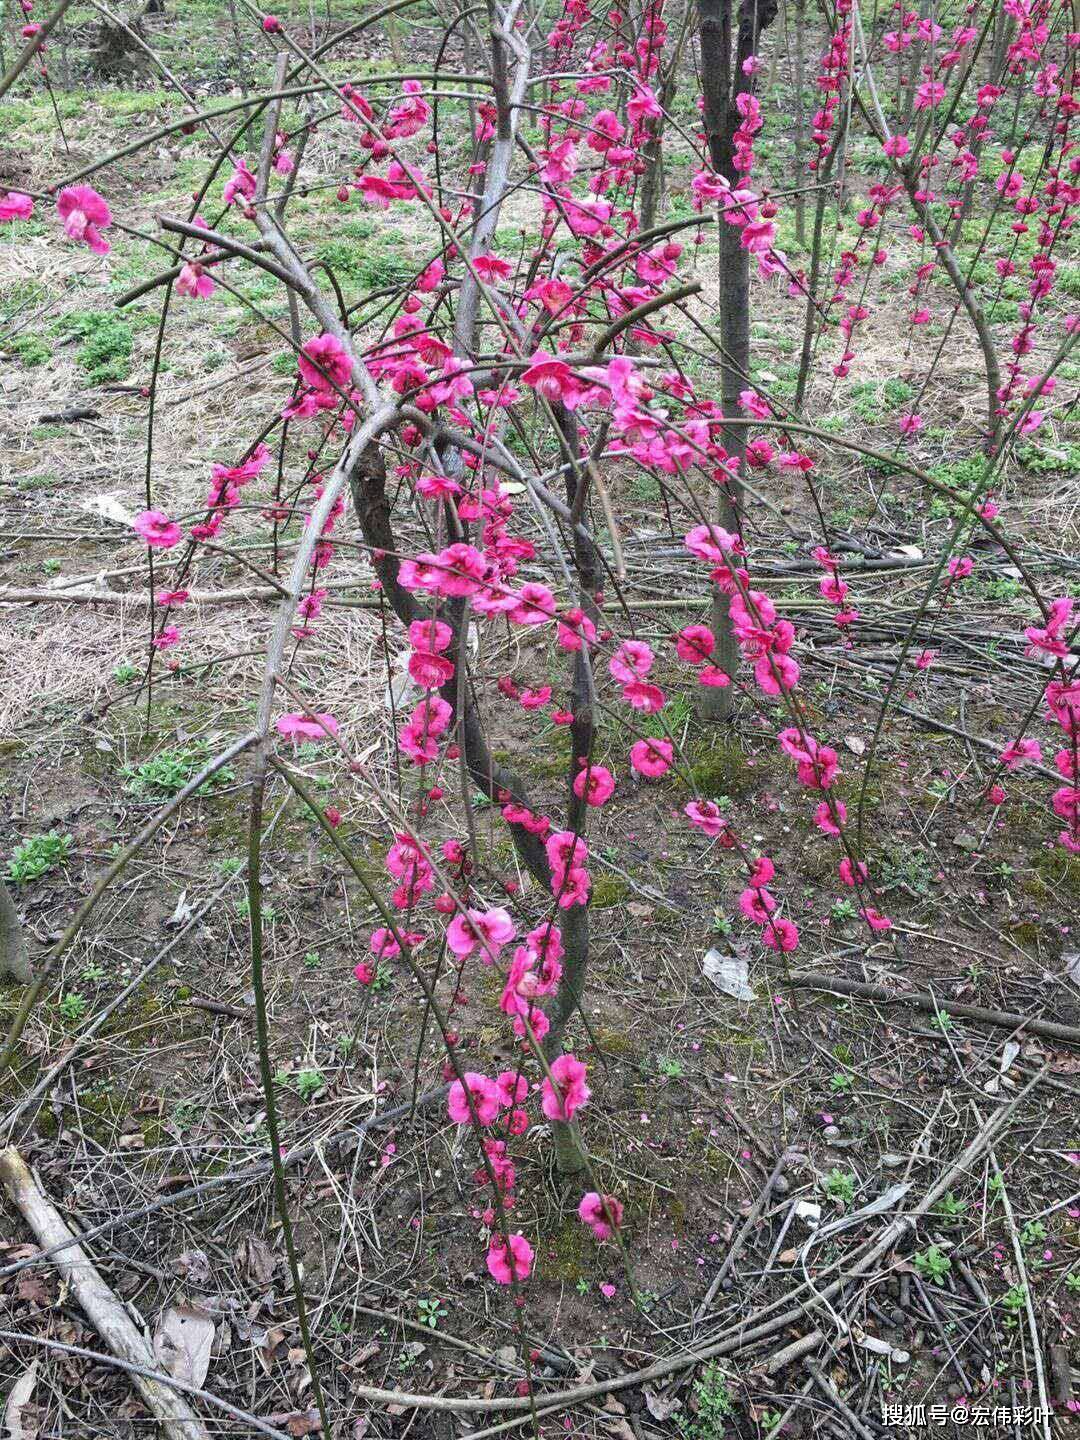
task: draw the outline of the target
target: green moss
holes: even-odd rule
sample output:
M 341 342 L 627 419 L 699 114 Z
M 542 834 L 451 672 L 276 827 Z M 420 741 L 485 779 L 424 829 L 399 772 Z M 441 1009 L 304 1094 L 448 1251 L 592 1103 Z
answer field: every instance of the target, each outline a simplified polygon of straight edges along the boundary
M 591 903 L 594 908 L 609 908 L 617 905 L 624 901 L 629 892 L 629 886 L 616 876 L 600 875 L 593 880 L 591 895 Z
M 585 1237 L 589 1232 L 576 1216 L 567 1218 L 561 1227 L 551 1235 L 549 1250 L 543 1258 L 542 1273 L 551 1280 L 569 1285 L 576 1285 L 578 1281 L 588 1277 L 590 1268 L 588 1262 L 591 1257 L 586 1248 Z
M 475 974 L 475 979 L 469 987 L 471 993 L 478 991 L 484 1006 L 498 1012 L 504 987 L 504 979 L 497 966 L 483 966 Z
M 641 1053 L 640 1049 L 628 1033 L 608 1027 L 594 1026 L 593 1031 L 597 1044 L 601 1050 L 608 1054 L 623 1057 L 638 1057 Z
M 59 1132 L 60 1127 L 58 1117 L 50 1110 L 43 1108 L 38 1112 L 35 1122 L 34 1129 L 39 1136 L 46 1139 L 55 1139 Z
M 1046 886 L 1063 889 L 1073 896 L 1080 896 L 1080 857 L 1069 854 L 1062 849 L 1039 852 L 1034 858 L 1033 867 L 1036 874 Z
M 153 1117 L 143 1120 L 139 1128 L 146 1148 L 152 1150 L 162 1146 L 167 1138 L 165 1130 L 159 1119 Z
M 737 739 L 728 734 L 705 732 L 692 750 L 694 761 L 690 771 L 691 782 L 696 793 L 706 798 L 740 795 L 752 788 L 762 776 L 747 765 L 747 758 Z

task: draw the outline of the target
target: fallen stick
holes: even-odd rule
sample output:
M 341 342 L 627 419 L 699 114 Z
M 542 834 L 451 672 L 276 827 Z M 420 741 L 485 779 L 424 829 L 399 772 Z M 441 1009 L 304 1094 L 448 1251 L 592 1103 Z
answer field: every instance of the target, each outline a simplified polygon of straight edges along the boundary
M 80 1238 L 85 1244 L 119 1227 L 191 1200 L 200 1200 L 212 1192 L 257 1182 L 272 1174 L 272 1161 L 263 1160 L 201 1181 L 185 1187 L 117 1215 L 84 1232 Z M 344 1143 L 361 1141 L 369 1131 L 382 1128 L 408 1116 L 418 1109 L 445 1099 L 450 1087 L 445 1084 L 380 1113 L 356 1126 L 350 1126 L 328 1137 L 298 1146 L 288 1151 L 283 1160 L 286 1170 L 296 1168 L 319 1152 L 332 1153 Z M 75 1237 L 69 1236 L 41 1253 L 0 1267 L 0 1281 L 29 1268 L 34 1268 L 79 1242 Z
M 251 1012 L 236 1006 L 211 998 L 191 996 L 184 1003 L 191 1007 L 215 1014 L 246 1021 L 251 1019 Z
M 1029 1017 L 1013 1012 L 998 1011 L 937 998 L 919 991 L 895 991 L 883 986 L 849 980 L 842 977 L 797 970 L 777 981 L 794 987 L 858 997 L 889 1004 L 904 1003 L 932 1014 L 941 1013 L 1009 1030 L 1022 1029 L 1032 1034 L 1080 1045 L 1080 1028 Z
M 805 1362 L 806 1369 L 817 1386 L 832 1403 L 838 1412 L 848 1423 L 861 1440 L 874 1440 L 873 1434 L 846 1403 L 832 1383 L 811 1360 Z
M 1013 1252 L 1024 1300 L 1025 1313 L 1030 1334 L 1033 1361 L 1036 1372 L 1040 1404 L 1041 1425 L 1044 1440 L 1051 1440 L 1049 1417 L 1051 1410 L 1046 1382 L 1041 1340 L 1034 1308 L 1022 1245 L 1004 1178 L 993 1145 L 988 1148 L 989 1158 L 999 1186 L 998 1195 L 1002 1203 L 1011 1237 Z M 980 1112 L 973 1102 L 968 1102 L 977 1119 L 981 1120 Z
M 725 1258 L 695 1313 L 695 1322 L 700 1321 L 708 1311 L 721 1285 L 732 1268 L 750 1233 L 760 1216 L 785 1165 L 792 1159 L 805 1158 L 785 1149 L 778 1158 L 761 1191 L 747 1214 L 743 1224 L 731 1245 Z
M 164 1375 L 159 1371 L 127 1361 L 109 1353 L 100 1353 L 87 1348 L 57 1341 L 46 1337 L 0 1329 L 0 1338 L 11 1345 L 30 1344 L 61 1353 L 74 1356 L 136 1376 L 143 1375 L 149 1378 L 159 1378 L 162 1384 L 201 1400 L 208 1405 L 221 1411 L 230 1418 L 244 1423 L 254 1432 L 268 1436 L 272 1440 L 291 1440 L 286 1433 L 256 1416 L 233 1405 L 211 1392 Z
M 101 1011 L 76 1033 L 68 1049 L 0 1121 L 0 1136 L 10 1132 L 26 1109 L 52 1087 L 58 1077 L 81 1053 L 81 1049 L 103 1026 L 108 1020 L 144 982 L 181 942 L 193 926 L 208 913 L 237 877 L 231 875 L 198 910 L 194 911 L 169 941 Z
M 706 1347 L 660 1360 L 642 1369 L 553 1393 L 501 1399 L 416 1394 L 360 1385 L 352 1386 L 353 1396 L 375 1404 L 397 1404 L 411 1409 L 485 1414 L 521 1411 L 530 1412 L 518 1419 L 471 1433 L 471 1440 L 483 1440 L 534 1418 L 541 1418 L 612 1393 L 692 1368 L 709 1359 L 738 1354 L 808 1316 L 808 1301 L 792 1302 L 810 1287 L 803 1284 L 742 1321 Z M 844 1267 L 844 1272 L 823 1289 L 812 1292 L 815 1301 L 822 1304 L 868 1271 L 890 1247 L 905 1236 L 959 1178 L 967 1174 L 967 1168 L 1004 1128 L 1049 1067 L 1045 1067 L 1001 1109 L 992 1115 L 952 1165 L 935 1182 L 912 1212 L 897 1217 L 872 1241 L 860 1259 L 852 1263 L 846 1259 L 834 1261 L 827 1269 Z M 38 1256 L 0 1268 L 0 1278 L 37 1263 Z M 127 1221 L 171 1202 L 167 1201 L 140 1208 L 124 1217 Z M 236 1183 L 227 1175 L 193 1188 L 197 1192 L 219 1183 Z M 67 1248 L 74 1243 L 70 1237 L 57 1242 L 57 1248 Z M 88 1233 L 88 1238 L 111 1227 L 109 1222 Z M 285 1157 L 286 1166 L 301 1152 L 295 1150 Z M 448 1086 L 429 1094 L 445 1094 Z M 412 1108 L 407 1104 L 397 1108 L 404 1111 Z M 821 1343 L 816 1331 L 812 1337 Z
M 55 1259 L 56 1268 L 103 1341 L 116 1357 L 149 1373 L 132 1373 L 133 1382 L 168 1440 L 209 1440 L 205 1427 L 180 1394 L 155 1377 L 158 1367 L 149 1348 L 117 1297 L 101 1278 L 84 1250 L 77 1244 L 68 1244 L 74 1237 L 63 1219 L 38 1187 L 18 1151 L 11 1146 L 0 1153 L 0 1180 L 12 1204 L 19 1210 L 43 1248 L 66 1244 L 65 1251 Z

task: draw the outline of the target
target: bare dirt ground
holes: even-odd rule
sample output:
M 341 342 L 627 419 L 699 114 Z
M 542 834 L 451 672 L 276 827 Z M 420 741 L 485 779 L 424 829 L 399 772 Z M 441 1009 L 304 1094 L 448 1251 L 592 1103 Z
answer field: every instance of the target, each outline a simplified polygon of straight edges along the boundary
M 1080 1390 L 1080 1045 L 1034 1033 L 794 986 L 781 962 L 749 953 L 731 919 L 739 884 L 733 867 L 673 822 L 687 795 L 626 783 L 596 823 L 593 972 L 576 1042 L 595 1082 L 586 1138 L 608 1188 L 622 1199 L 639 1309 L 615 1249 L 592 1244 L 560 1188 L 543 1128 L 521 1138 L 519 1227 L 541 1237 L 524 1319 L 540 1387 L 557 1391 L 718 1345 L 716 1359 L 615 1390 L 538 1423 L 543 1436 L 881 1435 L 883 1405 L 1037 1406 L 1048 1393 L 1062 1434 Z M 98 909 L 29 1024 L 17 1068 L 2 1090 L 6 1129 L 109 1282 L 151 1333 L 170 1304 L 201 1306 L 215 1326 L 207 1389 L 293 1436 L 318 1433 L 268 1179 L 265 1117 L 255 1061 L 244 892 L 245 798 L 241 765 L 174 817 Z M 144 688 L 146 555 L 116 514 L 142 509 L 151 367 L 161 291 L 117 311 L 114 301 L 165 263 L 121 235 L 107 263 L 67 245 L 48 215 L 0 231 L 0 541 L 4 586 L 111 594 L 4 603 L 0 631 L 0 848 L 52 830 L 72 838 L 62 865 L 15 888 L 36 951 L 61 933 L 118 848 L 249 716 L 271 609 L 259 598 L 190 606 L 180 670 Z M 430 1034 L 416 1055 L 422 996 L 393 965 L 363 994 L 352 979 L 376 914 L 302 808 L 275 790 L 265 853 L 270 1018 L 295 1216 L 322 1380 L 349 1437 L 460 1436 L 505 1418 L 357 1400 L 356 1385 L 453 1397 L 513 1395 L 522 1373 L 510 1309 L 486 1281 L 472 1174 L 476 1155 L 438 1105 L 400 1109 L 442 1083 L 441 1054 Z M 869 948 L 775 745 L 775 715 L 747 713 L 720 733 L 684 712 L 680 733 L 701 794 L 731 796 L 733 816 L 776 860 L 802 912 L 799 971 L 877 984 L 903 979 L 937 998 L 1080 1027 L 1080 860 L 1055 847 L 1045 774 L 1014 776 L 1000 816 L 970 802 L 1044 676 L 1023 654 L 1022 626 L 1033 619 L 1004 555 L 987 551 L 964 597 L 918 633 L 942 658 L 903 686 L 865 792 L 871 849 L 896 928 Z M 821 459 L 821 492 L 831 524 L 870 555 L 850 569 L 862 617 L 854 650 L 842 647 L 782 522 L 806 535 L 806 499 L 772 490 L 777 512 L 751 511 L 755 561 L 798 630 L 814 716 L 851 771 L 842 794 L 853 807 L 880 700 L 930 567 L 879 568 L 872 556 L 904 544 L 927 556 L 952 522 L 948 503 L 838 451 Z M 272 327 L 226 296 L 210 310 L 177 306 L 158 382 L 153 461 L 154 500 L 173 514 L 197 509 L 212 460 L 235 460 L 256 418 L 288 398 L 292 365 Z M 17 1436 L 130 1437 L 151 1433 L 147 1413 L 124 1373 L 34 1341 L 100 1350 L 99 1340 L 50 1267 L 13 1211 L 0 1211 L 0 1329 L 0 1388 L 8 1394 L 34 1368 Z M 2 175 L 41 187 L 173 115 L 147 75 L 91 81 L 84 68 L 91 16 L 75 5 L 56 106 L 28 87 L 0 115 Z M 340 719 L 344 744 L 396 788 L 384 661 L 403 641 L 374 600 L 360 547 L 340 563 L 317 658 L 300 663 L 297 681 Z M 1078 437 L 1064 425 L 1011 465 L 1000 495 L 1046 593 L 1077 592 Z M 905 295 L 899 283 L 850 379 L 820 382 L 809 407 L 841 433 L 890 450 L 900 405 L 925 359 L 903 365 Z M 325 240 L 329 192 L 298 201 L 301 235 L 358 291 L 389 283 L 424 263 L 420 231 L 356 211 Z M 611 482 L 626 522 L 630 586 L 648 639 L 665 600 L 700 618 L 705 600 L 686 591 L 661 497 L 626 474 Z M 122 223 L 149 233 L 158 213 L 181 210 L 201 171 L 200 141 L 174 136 L 109 169 L 107 190 Z M 973 351 L 959 334 L 935 380 L 917 462 L 961 484 L 983 404 Z M 232 94 L 240 72 L 223 7 L 193 3 L 146 31 L 204 102 Z M 311 782 L 344 812 L 343 833 L 379 870 L 386 832 L 367 793 L 340 761 L 312 748 L 298 757 Z M 790 380 L 798 322 L 782 295 L 764 293 L 757 311 L 756 360 L 779 386 Z M 495 983 L 472 992 L 458 1013 L 464 1048 L 481 1069 L 507 1057 Z M 529 752 L 509 704 L 493 738 L 545 799 L 558 793 L 560 757 Z M 909 1213 L 960 1163 L 942 1192 L 860 1275 L 858 1263 L 893 1218 L 872 1203 L 903 1182 Z M 753 1002 L 727 998 L 701 972 L 710 946 L 748 960 Z M 532 684 L 551 678 L 544 651 L 486 654 L 483 664 Z M 250 573 L 225 551 L 199 570 L 199 591 L 251 587 Z M 817 1328 L 834 1341 L 827 1368 L 809 1371 L 785 1348 Z M 516 875 L 512 853 L 481 809 L 493 888 Z M 784 1321 L 758 1342 L 726 1343 L 758 1314 Z M 253 281 L 246 298 L 287 324 L 280 297 Z M 896 1415 L 890 1434 L 963 1433 L 960 1418 L 931 1430 Z M 970 1162 L 963 1150 L 1003 1110 L 1009 1120 Z M 339 140 L 318 141 L 313 164 L 333 176 Z M 853 1277 L 840 1306 L 816 1298 L 838 1274 Z M 820 1207 L 819 1240 L 808 1249 L 807 1206 Z M 212 1434 L 254 1433 L 219 1413 Z M 736 1236 L 735 1259 L 699 1314 Z M 266 537 L 256 518 L 233 547 Z

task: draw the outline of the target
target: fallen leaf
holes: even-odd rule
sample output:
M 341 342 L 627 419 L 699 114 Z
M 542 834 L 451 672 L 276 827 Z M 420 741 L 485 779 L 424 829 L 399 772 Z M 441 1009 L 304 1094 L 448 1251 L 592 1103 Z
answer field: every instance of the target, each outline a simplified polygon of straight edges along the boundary
M 39 1362 L 36 1358 L 22 1373 L 11 1388 L 4 1411 L 5 1440 L 34 1440 L 38 1432 L 36 1420 L 31 1424 L 25 1414 L 35 1388 Z
M 273 1327 L 262 1335 L 262 1343 L 257 1346 L 256 1353 L 267 1374 L 271 1374 L 275 1363 L 285 1358 L 288 1348 L 285 1332 L 281 1327 Z
M 40 1308 L 48 1308 L 51 1302 L 46 1285 L 42 1278 L 31 1273 L 23 1272 L 18 1278 L 16 1285 L 18 1299 L 27 1301 Z
M 247 1236 L 237 1249 L 237 1258 L 246 1275 L 260 1288 L 265 1288 L 270 1284 L 277 1264 L 277 1256 L 266 1242 L 257 1236 Z
M 101 494 L 82 500 L 79 508 L 85 512 L 93 514 L 128 528 L 133 524 L 134 516 L 119 500 L 115 494 Z
M 643 1393 L 647 1410 L 654 1419 L 661 1422 L 666 1420 L 682 1408 L 682 1400 L 676 1395 L 664 1395 L 646 1388 Z
M 1064 963 L 1066 976 L 1080 987 L 1080 952 L 1075 952 L 1062 955 L 1062 959 Z
M 756 992 L 748 985 L 748 965 L 746 959 L 736 956 L 725 956 L 715 949 L 710 949 L 703 958 L 702 965 L 703 973 L 719 990 L 735 999 L 746 1001 L 757 1000 Z
M 163 1369 L 174 1378 L 190 1385 L 201 1388 L 208 1372 L 216 1325 L 204 1309 L 188 1305 L 169 1306 L 161 1316 L 154 1337 L 154 1353 Z
M 187 901 L 187 893 L 186 888 L 180 895 L 173 913 L 164 923 L 166 928 L 171 928 L 183 926 L 189 921 L 194 913 L 194 906 Z
M 322 1433 L 321 1423 L 317 1410 L 313 1409 L 304 1412 L 276 1413 L 267 1417 L 270 1423 L 284 1427 L 288 1435 L 299 1438 Z
M 189 1281 L 193 1287 L 202 1289 L 208 1285 L 211 1273 L 209 1257 L 201 1248 L 183 1252 L 172 1260 L 170 1268 L 178 1276 Z
M 866 745 L 864 740 L 856 735 L 850 735 L 845 738 L 844 743 L 847 749 L 856 756 L 861 756 L 865 753 Z
M 372 1339 L 350 1359 L 349 1364 L 355 1368 L 361 1368 L 380 1353 L 380 1346 L 377 1340 Z

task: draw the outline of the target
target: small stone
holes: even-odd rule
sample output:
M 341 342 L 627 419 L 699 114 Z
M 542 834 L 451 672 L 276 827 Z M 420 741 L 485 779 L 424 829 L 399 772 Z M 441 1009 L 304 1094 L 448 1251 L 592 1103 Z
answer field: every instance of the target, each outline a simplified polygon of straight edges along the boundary
M 903 1155 L 890 1152 L 887 1152 L 882 1155 L 881 1160 L 882 1165 L 887 1168 L 899 1168 L 905 1164 L 907 1158 Z
M 827 1140 L 834 1140 L 840 1137 L 840 1129 L 835 1125 L 828 1125 L 822 1131 L 823 1137 Z
M 961 831 L 954 838 L 953 843 L 955 847 L 967 852 L 973 852 L 979 849 L 979 838 L 971 832 L 967 831 Z

